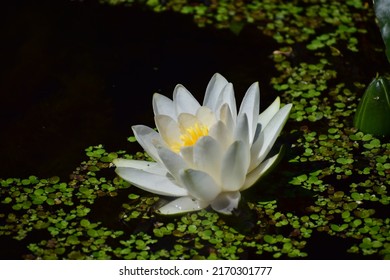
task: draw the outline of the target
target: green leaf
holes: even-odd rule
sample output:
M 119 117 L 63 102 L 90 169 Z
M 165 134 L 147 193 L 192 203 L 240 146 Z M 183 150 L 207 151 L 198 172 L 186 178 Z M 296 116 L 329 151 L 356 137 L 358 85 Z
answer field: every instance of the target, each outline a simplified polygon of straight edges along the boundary
M 245 24 L 243 22 L 239 21 L 235 21 L 231 22 L 231 23 L 229 27 L 232 32 L 236 35 L 240 35 L 239 34 L 243 28 Z
M 86 228 L 88 228 L 90 226 L 90 222 L 88 220 L 84 219 L 83 219 L 80 221 L 80 225 Z
M 293 185 L 299 185 L 301 184 L 308 179 L 308 176 L 305 174 L 301 174 L 303 175 L 300 175 L 296 177 L 293 178 L 289 183 Z
M 5 204 L 7 204 L 11 202 L 12 200 L 12 198 L 10 197 L 6 197 L 2 202 Z
M 88 229 L 87 232 L 87 234 L 91 237 L 97 237 L 98 236 L 98 232 L 96 230 L 92 229 Z
M 390 0 L 375 0 L 374 3 L 374 9 L 376 17 L 378 21 L 379 28 L 384 42 L 386 47 L 386 54 L 389 61 L 390 61 L 390 8 L 389 10 L 390 4 Z
M 75 235 L 70 235 L 72 236 L 68 236 L 66 241 L 68 244 L 75 245 L 80 243 L 80 242 L 77 236 Z
M 269 235 L 265 235 L 264 237 L 264 241 L 270 244 L 272 244 L 276 243 L 276 240 L 273 236 Z
M 139 198 L 140 196 L 136 194 L 130 194 L 129 193 L 128 198 L 132 200 L 135 199 Z
M 354 120 L 354 126 L 363 132 L 379 136 L 390 136 L 390 123 L 389 119 L 390 111 L 390 80 L 384 77 L 376 77 L 367 88 L 358 106 Z

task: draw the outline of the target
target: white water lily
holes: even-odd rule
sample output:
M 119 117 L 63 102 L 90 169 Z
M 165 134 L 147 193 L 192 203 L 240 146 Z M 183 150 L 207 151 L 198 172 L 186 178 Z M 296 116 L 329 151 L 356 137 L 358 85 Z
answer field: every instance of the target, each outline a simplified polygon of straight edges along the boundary
M 237 207 L 241 197 L 240 192 L 252 186 L 275 162 L 279 154 L 266 158 L 286 122 L 292 105 L 288 104 L 280 108 L 280 98 L 276 99 L 266 110 L 259 114 L 260 100 L 260 90 L 257 82 L 252 84 L 247 91 L 237 112 L 233 86 L 217 72 L 211 79 L 207 87 L 202 106 L 185 87 L 179 84 L 175 87 L 172 100 L 157 93 L 153 95 L 153 108 L 158 131 L 143 125 L 132 126 L 137 141 L 155 162 L 135 160 L 118 159 L 114 160 L 117 174 L 125 180 L 142 189 L 158 195 L 178 197 L 158 210 L 163 214 L 174 214 L 198 210 L 211 206 L 214 210 L 224 214 L 229 214 Z

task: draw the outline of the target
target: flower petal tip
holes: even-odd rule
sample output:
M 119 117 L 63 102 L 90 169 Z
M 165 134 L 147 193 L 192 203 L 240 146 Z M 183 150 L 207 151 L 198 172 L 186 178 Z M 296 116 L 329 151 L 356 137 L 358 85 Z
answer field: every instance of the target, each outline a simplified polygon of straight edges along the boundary
M 191 212 L 198 211 L 207 207 L 208 203 L 203 202 L 187 196 L 185 196 L 174 200 L 161 207 L 157 210 L 157 213 L 164 215 L 173 215 L 186 213 Z

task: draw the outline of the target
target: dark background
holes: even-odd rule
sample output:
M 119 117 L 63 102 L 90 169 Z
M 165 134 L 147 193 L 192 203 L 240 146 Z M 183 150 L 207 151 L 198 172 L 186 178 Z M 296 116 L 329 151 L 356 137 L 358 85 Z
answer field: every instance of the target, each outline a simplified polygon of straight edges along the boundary
M 0 178 L 37 176 L 43 178 L 58 175 L 63 181 L 85 158 L 84 149 L 92 145 L 103 144 L 108 151 L 125 150 L 133 152 L 141 149 L 138 145 L 128 143 L 126 139 L 132 135 L 131 125 L 142 124 L 154 127 L 152 107 L 152 93 L 160 92 L 171 98 L 174 86 L 179 83 L 185 85 L 201 102 L 209 79 L 217 71 L 234 84 L 238 103 L 251 83 L 259 80 L 262 92 L 262 110 L 276 97 L 269 84 L 270 77 L 276 73 L 270 56 L 276 47 L 272 38 L 264 37 L 254 26 L 246 26 L 238 36 L 227 30 L 218 30 L 211 27 L 199 28 L 194 24 L 191 16 L 169 13 L 158 14 L 141 7 L 114 7 L 100 4 L 95 1 L 83 1 L 57 0 L 53 1 L 3 1 L 0 13 L 0 107 Z

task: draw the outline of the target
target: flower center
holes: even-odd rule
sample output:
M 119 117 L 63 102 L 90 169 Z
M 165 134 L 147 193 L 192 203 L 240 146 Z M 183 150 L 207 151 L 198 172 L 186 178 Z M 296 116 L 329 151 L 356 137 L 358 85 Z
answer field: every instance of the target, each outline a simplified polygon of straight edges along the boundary
M 182 143 L 174 145 L 171 147 L 173 151 L 178 152 L 176 153 L 180 152 L 181 147 L 190 146 L 194 145 L 198 140 L 200 138 L 208 135 L 209 131 L 208 127 L 204 125 L 199 123 L 195 123 L 193 126 L 186 128 L 180 137 Z
M 182 134 L 180 138 L 182 140 L 183 144 L 183 146 L 191 146 L 195 144 L 198 140 L 200 137 L 207 136 L 208 134 L 208 128 L 201 124 L 197 123 L 193 126 L 188 128 L 186 128 L 185 133 Z

